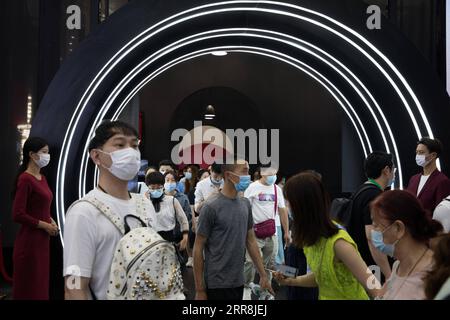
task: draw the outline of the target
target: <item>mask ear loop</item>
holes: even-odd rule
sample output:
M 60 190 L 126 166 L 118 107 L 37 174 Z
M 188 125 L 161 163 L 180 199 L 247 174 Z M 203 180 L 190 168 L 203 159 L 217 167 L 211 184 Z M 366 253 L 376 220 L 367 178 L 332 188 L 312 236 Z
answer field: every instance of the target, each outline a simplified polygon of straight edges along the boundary
M 396 244 L 404 237 L 402 237 L 398 239 L 393 243 Z M 397 219 L 396 223 L 398 221 Z M 394 223 L 395 223 L 395 222 L 394 221 Z M 403 222 L 402 221 L 402 223 L 403 223 Z
M 111 165 L 112 167 L 113 161 L 111 154 L 111 153 L 106 152 L 100 149 L 96 149 L 94 150 L 98 150 L 97 151 L 110 156 L 112 164 Z M 105 166 L 100 162 L 100 166 L 109 171 L 110 171 L 110 168 L 108 168 Z
M 395 221 L 392 223 L 382 231 L 382 234 L 394 225 L 397 221 Z M 402 238 L 395 240 L 394 243 L 391 244 L 395 246 L 401 239 Z

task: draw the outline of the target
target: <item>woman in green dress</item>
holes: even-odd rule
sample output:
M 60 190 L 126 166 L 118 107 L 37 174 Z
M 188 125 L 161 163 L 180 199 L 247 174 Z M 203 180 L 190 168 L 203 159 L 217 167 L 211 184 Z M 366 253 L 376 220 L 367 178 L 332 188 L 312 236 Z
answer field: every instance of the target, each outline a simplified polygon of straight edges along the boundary
M 275 278 L 281 285 L 319 288 L 319 300 L 366 300 L 370 297 L 377 297 L 380 293 L 381 285 L 360 256 L 356 244 L 347 232 L 335 222 L 331 220 L 329 212 L 330 206 L 330 199 L 319 177 L 311 172 L 303 172 L 294 176 L 287 181 L 284 191 L 293 215 L 293 241 L 296 246 L 303 249 L 311 272 L 295 278 L 286 278 L 280 273 L 275 273 Z

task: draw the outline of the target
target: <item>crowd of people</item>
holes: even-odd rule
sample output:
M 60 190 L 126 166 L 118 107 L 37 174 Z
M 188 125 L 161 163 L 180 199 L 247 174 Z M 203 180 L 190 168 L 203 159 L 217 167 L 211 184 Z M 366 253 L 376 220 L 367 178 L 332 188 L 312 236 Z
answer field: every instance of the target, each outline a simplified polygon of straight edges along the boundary
M 261 165 L 251 177 L 249 162 L 235 155 L 224 164 L 214 163 L 207 168 L 192 164 L 180 168 L 168 160 L 161 160 L 157 166 L 149 166 L 145 173 L 145 179 L 130 193 L 128 182 L 135 178 L 141 166 L 137 131 L 126 123 L 116 121 L 101 123 L 89 145 L 90 158 L 99 170 L 98 185 L 67 210 L 64 228 L 64 270 L 66 299 L 185 299 L 186 293 L 180 274 L 193 267 L 196 300 L 274 299 L 282 286 L 288 286 L 288 299 L 393 300 L 418 299 L 450 299 L 450 180 L 438 170 L 436 162 L 442 152 L 442 145 L 437 139 L 423 138 L 417 143 L 415 161 L 422 171 L 411 178 L 406 190 L 393 190 L 396 171 L 392 155 L 379 151 L 372 152 L 364 161 L 366 180 L 347 201 L 347 220 L 339 219 L 320 173 L 312 170 L 302 171 L 285 180 L 273 164 Z M 41 170 L 49 164 L 51 151 L 47 142 L 40 138 L 32 137 L 25 142 L 22 162 L 14 191 L 13 219 L 22 226 L 16 238 L 14 250 L 13 299 L 49 299 L 49 278 L 50 236 L 58 236 L 59 228 L 51 216 L 52 192 Z

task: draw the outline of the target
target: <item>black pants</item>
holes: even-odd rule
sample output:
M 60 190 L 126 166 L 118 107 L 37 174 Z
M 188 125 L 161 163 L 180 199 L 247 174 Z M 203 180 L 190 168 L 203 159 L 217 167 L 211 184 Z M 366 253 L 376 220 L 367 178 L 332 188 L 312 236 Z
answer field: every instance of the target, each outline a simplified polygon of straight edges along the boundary
M 243 292 L 244 286 L 240 286 L 242 287 L 232 288 L 208 289 L 207 290 L 207 299 L 210 300 L 242 300 L 243 298 Z
M 299 275 L 305 275 L 307 272 L 307 262 L 303 250 L 298 248 L 293 245 L 290 245 L 287 250 L 285 259 L 286 265 L 298 268 Z M 289 286 L 288 289 L 288 300 L 318 300 L 318 288 L 309 288 Z

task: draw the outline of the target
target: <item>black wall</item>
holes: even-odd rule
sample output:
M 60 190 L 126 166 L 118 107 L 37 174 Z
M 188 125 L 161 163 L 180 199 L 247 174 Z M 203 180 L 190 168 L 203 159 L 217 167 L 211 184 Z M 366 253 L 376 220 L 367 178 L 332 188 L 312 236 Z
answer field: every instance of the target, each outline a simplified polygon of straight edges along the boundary
M 38 2 L 32 1 L 0 1 L 0 23 L 2 48 L 0 62 L 0 135 L 2 143 L 2 152 L 0 176 L 0 222 L 4 246 L 9 248 L 4 251 L 8 269 L 11 272 L 10 259 L 13 243 L 18 226 L 11 221 L 11 193 L 19 161 L 19 147 L 20 137 L 16 125 L 26 123 L 27 97 L 31 94 L 36 105 L 36 87 L 38 67 Z

